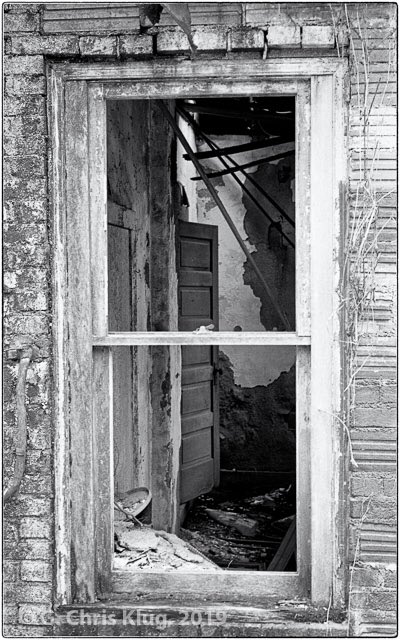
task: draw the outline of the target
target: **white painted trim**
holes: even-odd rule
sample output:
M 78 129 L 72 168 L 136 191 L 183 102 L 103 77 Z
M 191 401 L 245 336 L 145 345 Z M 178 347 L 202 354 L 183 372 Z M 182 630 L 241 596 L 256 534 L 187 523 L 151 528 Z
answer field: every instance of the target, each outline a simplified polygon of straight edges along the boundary
M 84 64 L 68 64 L 56 65 L 63 72 L 66 80 L 82 80 L 102 82 L 118 82 L 135 80 L 164 82 L 173 79 L 189 83 L 204 79 L 220 80 L 231 78 L 236 81 L 241 77 L 241 82 L 247 78 L 253 78 L 266 79 L 271 78 L 292 79 L 309 78 L 313 76 L 332 75 L 336 74 L 343 65 L 343 60 L 334 57 L 330 58 L 325 57 L 317 58 L 309 57 L 300 58 L 287 58 L 245 59 L 238 57 L 230 59 L 226 58 L 188 59 L 176 61 L 169 59 L 160 60 L 128 61 L 118 64 L 107 62 Z
M 110 333 L 106 336 L 97 336 L 93 337 L 93 346 L 131 346 L 142 345 L 146 346 L 151 345 L 244 345 L 286 346 L 307 345 L 311 345 L 311 338 L 306 336 L 300 337 L 291 332 L 221 332 L 205 331 L 204 333 L 198 332 L 140 332 Z
M 52 143 L 50 160 L 49 175 L 52 183 L 51 202 L 53 226 L 52 233 L 54 252 L 53 256 L 52 307 L 53 321 L 52 325 L 53 347 L 53 382 L 54 402 L 52 416 L 56 426 L 54 440 L 54 493 L 55 529 L 56 585 L 56 603 L 61 604 L 67 603 L 71 600 L 70 559 L 71 521 L 70 514 L 69 478 L 69 432 L 67 422 L 67 399 L 66 334 L 66 289 L 65 222 L 64 151 L 63 111 L 64 105 L 64 83 L 61 76 L 53 71 L 49 75 L 48 83 L 50 99 L 49 104 L 49 120 Z
M 312 599 L 317 602 L 339 604 L 338 596 L 341 586 L 337 576 L 340 563 L 339 550 L 334 530 L 343 506 L 334 501 L 339 492 L 337 484 L 340 454 L 335 414 L 340 404 L 340 366 L 338 298 L 335 288 L 338 282 L 338 233 L 339 227 L 338 182 L 345 177 L 344 163 L 343 98 L 342 91 L 344 60 L 301 58 L 303 59 L 254 61 L 237 59 L 231 60 L 133 62 L 117 66 L 112 64 L 54 65 L 50 74 L 52 90 L 51 130 L 55 159 L 63 145 L 62 133 L 59 129 L 63 111 L 62 81 L 85 80 L 104 84 L 104 97 L 120 99 L 130 98 L 205 95 L 214 87 L 219 95 L 243 95 L 251 89 L 255 94 L 287 92 L 293 94 L 298 79 L 312 79 L 311 188 L 311 224 L 313 244 L 311 275 L 311 301 L 314 318 L 311 327 L 312 412 L 311 427 L 312 526 Z M 69 487 L 62 484 L 68 446 L 68 435 L 64 428 L 65 394 L 60 383 L 65 373 L 63 338 L 63 302 L 59 287 L 66 286 L 63 257 L 64 248 L 62 195 L 63 171 L 61 167 L 53 170 L 53 192 L 58 203 L 54 201 L 55 233 L 55 255 L 61 258 L 60 266 L 56 267 L 54 336 L 57 341 L 55 401 L 56 431 L 55 465 L 56 469 L 56 498 L 60 501 Z M 300 596 L 305 590 L 294 574 L 254 576 L 257 587 L 280 584 L 286 593 L 285 585 L 298 586 Z M 66 548 L 68 533 L 68 506 L 64 503 L 56 505 L 57 550 Z M 68 601 L 68 558 L 57 569 L 57 596 L 60 602 Z M 211 333 L 206 339 L 190 333 L 190 345 L 195 335 L 198 344 L 209 338 L 212 344 L 221 344 L 221 334 Z M 223 344 L 243 344 L 243 336 L 233 332 Z M 296 336 L 293 345 L 309 344 L 309 338 Z M 93 344 L 104 345 L 109 336 L 96 337 Z M 146 334 L 140 344 L 149 344 L 154 335 Z M 269 337 L 267 333 L 260 335 L 261 344 L 266 344 Z M 232 582 L 234 576 L 228 574 L 223 581 Z M 184 344 L 184 334 L 179 333 L 179 343 Z M 171 334 L 163 337 L 160 332 L 159 339 L 171 339 Z M 251 334 L 252 345 L 257 337 Z M 149 94 L 157 87 L 159 92 Z M 321 211 L 326 215 L 322 222 Z
M 335 450 L 337 414 L 339 409 L 338 400 L 340 396 L 340 347 L 338 318 L 339 308 L 338 287 L 339 223 L 338 186 L 336 182 L 335 168 L 337 148 L 341 157 L 344 146 L 343 132 L 335 126 L 335 108 L 342 112 L 341 103 L 337 104 L 334 76 L 312 77 L 311 90 L 311 302 L 311 422 L 312 426 L 311 449 L 311 519 L 312 523 L 311 542 L 311 595 L 314 602 L 327 603 L 332 597 L 336 603 L 338 594 L 333 591 L 334 578 L 339 566 L 338 550 L 335 546 L 335 528 L 340 507 L 334 499 L 339 493 L 335 489 L 339 476 L 339 459 Z M 321 505 L 325 507 L 321 518 Z

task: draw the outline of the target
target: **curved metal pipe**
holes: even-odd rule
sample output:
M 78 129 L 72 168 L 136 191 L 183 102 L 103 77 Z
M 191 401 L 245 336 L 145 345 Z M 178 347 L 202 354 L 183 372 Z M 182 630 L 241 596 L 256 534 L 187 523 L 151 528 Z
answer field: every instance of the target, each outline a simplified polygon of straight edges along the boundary
M 18 378 L 16 390 L 16 412 L 17 420 L 16 453 L 16 458 L 14 472 L 11 482 L 9 486 L 4 493 L 3 498 L 3 503 L 9 500 L 18 492 L 23 475 L 25 471 L 27 440 L 27 422 L 25 396 L 25 392 L 27 372 L 32 356 L 33 351 L 31 347 L 21 352 L 18 371 Z

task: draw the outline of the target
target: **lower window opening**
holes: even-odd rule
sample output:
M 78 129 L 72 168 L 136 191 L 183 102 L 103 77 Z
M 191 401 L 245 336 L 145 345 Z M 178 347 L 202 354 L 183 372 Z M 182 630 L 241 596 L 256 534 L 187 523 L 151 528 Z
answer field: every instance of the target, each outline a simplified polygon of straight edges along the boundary
M 163 398 L 165 422 L 161 425 L 156 411 L 165 378 L 165 361 L 173 368 L 169 347 L 120 347 L 114 350 L 114 467 L 115 471 L 114 536 L 114 569 L 132 571 L 296 571 L 296 347 L 207 346 L 181 347 L 181 371 Z M 169 441 L 180 451 L 167 451 Z M 150 384 L 142 373 L 151 370 Z M 128 384 L 131 391 L 127 398 Z

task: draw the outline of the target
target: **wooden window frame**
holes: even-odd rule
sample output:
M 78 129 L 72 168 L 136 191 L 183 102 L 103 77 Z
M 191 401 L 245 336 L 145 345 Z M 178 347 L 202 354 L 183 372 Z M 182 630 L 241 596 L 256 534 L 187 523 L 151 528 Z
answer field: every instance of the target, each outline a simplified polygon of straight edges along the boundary
M 299 457 L 306 455 L 309 467 L 303 464 L 298 493 L 304 496 L 298 503 L 298 572 L 198 574 L 157 574 L 156 589 L 181 595 L 224 593 L 224 598 L 263 598 L 274 593 L 283 597 L 310 596 L 313 602 L 338 605 L 344 598 L 343 564 L 339 555 L 343 548 L 343 509 L 342 464 L 343 434 L 337 416 L 341 412 L 340 267 L 340 228 L 343 203 L 342 186 L 346 178 L 344 89 L 346 72 L 345 61 L 338 59 L 308 58 L 253 60 L 199 60 L 76 64 L 51 63 L 48 68 L 51 148 L 51 197 L 53 212 L 54 279 L 53 286 L 55 465 L 56 598 L 58 603 L 93 602 L 100 591 L 108 591 L 128 578 L 111 574 L 112 550 L 112 439 L 111 435 L 112 403 L 103 391 L 111 388 L 111 347 L 115 345 L 169 345 L 172 350 L 184 344 L 296 345 L 298 398 L 309 398 L 309 403 L 297 400 Z M 107 259 L 106 110 L 106 100 L 246 95 L 296 95 L 296 226 L 303 231 L 297 234 L 296 281 L 296 332 L 224 332 L 201 334 L 179 332 L 109 333 L 107 325 Z M 156 577 L 146 572 L 132 574 L 130 590 L 152 590 Z

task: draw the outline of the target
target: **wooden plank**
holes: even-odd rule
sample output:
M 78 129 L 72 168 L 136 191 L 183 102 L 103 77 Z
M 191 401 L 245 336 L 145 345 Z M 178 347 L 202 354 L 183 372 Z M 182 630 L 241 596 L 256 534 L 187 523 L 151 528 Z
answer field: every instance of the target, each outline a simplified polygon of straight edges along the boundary
M 309 336 L 298 336 L 293 332 L 216 332 L 212 331 L 200 332 L 176 332 L 160 331 L 158 332 L 140 332 L 110 333 L 105 337 L 100 337 L 94 336 L 92 342 L 94 346 L 117 346 L 140 345 L 246 345 L 285 346 L 308 345 L 312 342 Z
M 210 270 L 211 267 L 210 242 L 189 238 L 182 238 L 180 246 L 181 247 L 180 256 L 180 267 L 196 267 L 200 270 L 201 268 Z
M 214 422 L 214 414 L 210 411 L 207 410 L 196 413 L 188 414 L 182 417 L 182 435 L 186 434 L 208 427 L 212 427 Z
M 279 547 L 274 557 L 268 566 L 267 571 L 284 571 L 286 568 L 291 558 L 296 551 L 296 518 L 294 518 Z
M 205 458 L 209 459 L 212 455 L 212 446 L 211 431 L 208 427 L 203 430 L 200 430 L 187 436 L 182 442 L 182 463 L 184 464 Z
M 116 8 L 120 9 L 125 7 L 136 8 L 138 13 L 137 5 L 133 4 L 120 3 L 116 2 L 98 4 L 81 2 L 78 3 L 70 2 L 65 3 L 59 2 L 56 3 L 47 3 L 44 5 L 44 9 L 47 13 L 52 11 L 58 13 L 61 11 L 68 11 L 69 16 L 73 11 L 74 13 L 82 9 L 87 10 L 93 9 L 100 12 L 105 9 L 112 10 Z
M 94 498 L 95 502 L 94 507 L 95 550 L 96 568 L 95 576 L 96 584 L 96 595 L 109 592 L 111 588 L 112 577 L 111 572 L 112 568 L 114 547 L 113 520 L 114 475 L 113 470 L 113 440 L 112 436 L 113 416 L 112 373 L 112 353 L 110 348 L 95 348 L 93 355 L 93 420 Z
M 180 502 L 184 503 L 210 491 L 214 484 L 214 461 L 211 457 L 206 460 L 193 465 L 192 462 L 188 468 L 182 466 L 181 473 L 181 489 Z
M 66 223 L 65 169 L 64 116 L 64 85 L 60 77 L 51 71 L 49 77 L 50 138 L 51 142 L 50 169 L 49 173 L 52 217 L 54 221 L 52 227 L 54 252 L 52 302 L 53 320 L 52 324 L 53 346 L 54 407 L 53 416 L 56 425 L 54 439 L 54 481 L 55 497 L 54 504 L 56 525 L 54 530 L 55 542 L 55 553 L 58 560 L 55 569 L 55 602 L 60 605 L 71 601 L 71 512 L 70 460 L 69 453 L 70 440 L 68 421 L 68 386 L 66 362 L 67 358 L 68 332 L 66 312 L 67 300 L 67 264 L 65 231 Z
M 169 531 L 176 532 L 179 526 L 179 503 L 178 482 L 180 467 L 180 450 L 181 442 L 180 419 L 180 397 L 181 391 L 179 382 L 181 370 L 180 347 L 155 347 L 151 350 L 152 358 L 152 378 L 151 393 L 152 415 L 152 483 L 151 488 L 153 496 L 152 503 L 152 523 L 154 528 Z
M 208 327 L 213 324 L 213 319 L 210 314 L 207 316 L 199 316 L 189 317 L 182 314 L 180 321 L 180 327 L 182 331 L 196 331 L 202 326 Z
M 340 501 L 338 497 L 338 484 L 331 481 L 339 475 L 338 457 L 340 448 L 337 434 L 343 431 L 335 417 L 340 411 L 340 338 L 338 332 L 339 314 L 339 301 L 336 293 L 339 289 L 337 260 L 339 255 L 338 239 L 340 232 L 338 222 L 341 216 L 334 203 L 340 199 L 335 180 L 342 178 L 335 165 L 333 150 L 337 148 L 336 155 L 342 154 L 343 139 L 340 124 L 341 99 L 338 105 L 338 113 L 334 114 L 335 78 L 320 77 L 312 80 L 311 91 L 311 217 L 311 334 L 312 338 L 311 361 L 311 423 L 316 430 L 311 439 L 311 561 L 312 565 L 311 592 L 313 600 L 328 602 L 330 598 L 340 598 L 341 588 L 338 580 L 332 597 L 332 584 L 339 566 L 339 550 L 336 545 L 335 527 Z M 326 505 L 323 518 L 319 517 L 322 505 Z M 323 209 L 326 215 L 319 215 Z M 321 146 L 322 136 L 325 142 Z M 335 451 L 331 446 L 335 442 Z
M 210 365 L 202 366 L 197 365 L 193 367 L 183 367 L 182 374 L 182 385 L 189 385 L 193 384 L 207 380 L 211 380 L 213 375 L 213 369 Z M 186 349 L 183 350 L 186 351 Z
M 88 113 L 87 86 L 85 82 L 75 82 L 67 84 L 65 99 L 66 108 L 65 113 L 66 138 L 65 143 L 66 165 L 67 248 L 68 270 L 68 308 L 67 312 L 69 333 L 68 350 L 69 376 L 69 418 L 71 474 L 71 543 L 74 562 L 72 568 L 72 599 L 77 602 L 95 601 L 94 514 L 92 416 L 92 354 L 91 341 L 92 327 L 89 248 L 90 244 L 88 184 L 89 180 L 88 153 Z
M 129 4 L 115 3 L 115 5 L 108 3 L 103 4 L 75 3 L 68 4 L 64 3 L 58 3 L 53 5 L 47 4 L 44 9 L 42 19 L 42 28 L 44 34 L 86 32 L 95 33 L 99 31 L 109 33 L 120 32 L 129 30 L 138 32 L 140 26 L 139 21 L 139 9 L 137 5 Z
M 309 459 L 311 446 L 311 425 L 310 421 L 311 403 L 311 352 L 310 347 L 301 346 L 296 349 L 296 470 L 296 517 L 297 525 L 296 529 L 297 541 L 297 570 L 306 591 L 310 588 L 311 580 L 311 547 L 310 543 L 311 535 L 310 508 L 311 504 L 311 485 L 310 464 L 302 464 L 302 461 Z
M 191 315 L 209 317 L 211 322 L 211 290 L 208 288 L 204 289 L 196 288 L 180 288 L 180 312 L 183 317 Z M 199 326 L 198 321 L 195 327 Z
M 296 233 L 295 237 L 296 265 L 296 298 L 295 302 L 296 312 L 296 330 L 299 336 L 311 336 L 311 305 L 310 236 L 310 138 L 311 134 L 310 103 L 310 85 L 308 81 L 304 83 L 299 82 L 296 100 L 296 176 L 295 187 Z
M 125 597 L 128 592 L 133 599 L 139 593 L 147 593 L 149 599 L 159 600 L 166 596 L 171 600 L 171 594 L 179 603 L 197 600 L 200 593 L 203 601 L 214 603 L 221 602 L 234 602 L 238 604 L 245 602 L 260 603 L 266 604 L 269 598 L 273 597 L 276 605 L 276 595 L 284 593 L 287 599 L 301 595 L 297 573 L 288 572 L 259 572 L 255 573 L 239 571 L 207 573 L 197 572 L 195 580 L 193 573 L 179 572 L 174 573 L 147 571 L 133 572 L 114 572 L 113 592 L 115 599 L 119 593 Z
M 90 224 L 91 288 L 93 333 L 97 335 L 106 335 L 108 330 L 108 305 L 107 301 L 108 289 L 107 256 L 107 173 L 106 162 L 107 158 L 106 145 L 106 104 L 103 98 L 101 86 L 90 86 L 88 90 L 89 110 L 89 187 L 90 209 Z
M 112 33 L 131 32 L 138 33 L 139 27 L 139 19 L 131 16 L 127 17 L 106 17 L 95 19 L 59 19 L 51 20 L 47 19 L 43 21 L 43 34 L 83 33 L 96 34 L 101 33 L 108 34 Z
M 108 234 L 108 277 L 109 289 L 108 304 L 109 330 L 114 331 L 123 332 L 132 330 L 131 282 L 130 257 L 130 230 L 109 225 Z
M 203 411 L 210 408 L 211 396 L 210 392 L 211 382 L 207 381 L 202 383 L 187 387 L 182 390 L 182 413 L 185 414 L 194 412 Z
M 192 286 L 196 285 L 206 287 L 212 287 L 212 274 L 208 271 L 197 271 L 191 270 L 186 271 L 182 269 L 180 271 L 180 283 L 182 287 L 188 286 Z
M 198 346 L 192 346 L 191 349 L 182 349 L 182 366 L 194 364 L 198 365 L 205 363 L 211 363 L 212 361 L 210 348 L 207 346 L 196 345 Z
M 179 60 L 179 67 L 172 60 L 142 60 L 139 66 L 136 62 L 129 62 L 118 67 L 107 62 L 96 65 L 69 64 L 62 67 L 65 78 L 80 80 L 112 80 L 115 84 L 104 88 L 107 99 L 117 99 L 135 97 L 135 85 L 116 86 L 122 80 L 145 80 L 152 89 L 151 96 L 160 95 L 158 82 L 162 82 L 166 90 L 162 97 L 168 97 L 168 83 L 172 80 L 177 91 L 180 86 L 181 98 L 201 95 L 202 81 L 210 80 L 211 93 L 218 95 L 224 94 L 228 97 L 233 97 L 232 86 L 228 87 L 224 80 L 228 79 L 237 83 L 234 95 L 245 95 L 250 88 L 253 95 L 263 95 L 275 91 L 279 94 L 294 95 L 296 91 L 296 83 L 292 79 L 307 78 L 314 76 L 330 76 L 343 66 L 343 60 L 336 58 L 312 57 L 308 58 L 270 58 L 266 61 L 262 60 L 230 59 L 204 61 L 199 59 L 191 60 Z

